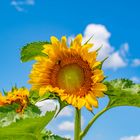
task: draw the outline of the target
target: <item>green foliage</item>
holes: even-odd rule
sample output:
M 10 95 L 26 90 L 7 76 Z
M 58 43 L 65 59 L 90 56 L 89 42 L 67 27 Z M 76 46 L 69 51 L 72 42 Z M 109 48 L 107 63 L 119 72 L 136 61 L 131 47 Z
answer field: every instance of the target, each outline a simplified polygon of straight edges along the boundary
M 2 127 L 10 125 L 12 123 L 17 121 L 18 120 L 27 118 L 31 118 L 39 116 L 41 113 L 39 109 L 35 105 L 31 105 L 31 104 L 27 107 L 22 115 L 20 113 L 16 113 L 16 109 L 20 106 L 19 105 L 14 103 L 15 104 L 9 105 L 8 105 L 0 107 L 0 127 Z
M 56 112 L 57 111 L 50 111 L 52 112 L 48 112 L 44 115 L 46 116 L 39 116 L 28 118 L 20 118 L 20 120 L 15 120 L 17 121 L 5 127 L 1 128 L 0 129 L 0 139 L 5 140 L 12 140 L 10 139 L 17 140 L 24 140 L 28 139 L 33 140 L 42 140 L 42 137 L 41 132 L 45 127 L 52 119 L 54 116 Z
M 138 84 L 134 84 L 131 80 L 125 79 L 116 79 L 118 80 L 113 80 L 109 82 L 105 82 L 108 88 L 108 92 L 107 90 L 106 95 L 108 95 L 108 96 L 110 100 L 108 106 L 110 108 L 120 106 L 133 106 L 140 107 L 140 85 Z
M 21 49 L 21 60 L 22 62 L 26 62 L 32 60 L 34 60 L 35 57 L 40 56 L 48 56 L 46 54 L 42 53 L 43 47 L 44 44 L 48 44 L 49 43 L 45 41 L 43 42 L 33 42 L 29 44 L 28 44 Z
M 11 104 L 13 105 L 0 106 L 0 113 L 5 113 L 15 110 L 19 107 L 19 105 L 15 103 Z
M 31 90 L 30 92 L 29 101 L 33 104 L 37 103 L 38 101 L 42 101 L 48 99 L 56 99 L 56 95 L 52 93 L 48 92 L 47 92 L 42 96 L 39 95 L 39 91 L 37 90 Z
M 47 100 L 47 99 L 51 99 L 58 100 L 60 106 L 59 111 L 58 110 L 56 117 L 64 107 L 68 106 L 67 102 L 63 101 L 61 101 L 60 97 L 58 97 L 56 93 L 46 92 L 43 96 L 39 96 L 39 91 L 35 90 L 31 91 L 30 90 L 30 94 L 29 99 L 32 104 L 34 104 L 40 101 Z
M 46 130 L 42 131 L 42 140 L 71 140 L 69 139 L 63 138 L 57 135 L 55 135 L 50 131 L 44 131 Z
M 48 112 L 44 115 L 46 116 L 40 116 L 41 113 L 37 106 L 31 104 L 25 109 L 23 114 L 19 113 L 15 113 L 17 112 L 15 111 L 18 107 L 20 105 L 16 104 L 11 104 L 13 105 L 9 105 L 1 107 L 0 108 L 0 140 L 27 140 L 25 139 L 34 140 L 66 140 L 66 139 L 53 134 L 49 131 L 42 131 L 45 127 L 52 119 L 56 113 L 56 111 Z

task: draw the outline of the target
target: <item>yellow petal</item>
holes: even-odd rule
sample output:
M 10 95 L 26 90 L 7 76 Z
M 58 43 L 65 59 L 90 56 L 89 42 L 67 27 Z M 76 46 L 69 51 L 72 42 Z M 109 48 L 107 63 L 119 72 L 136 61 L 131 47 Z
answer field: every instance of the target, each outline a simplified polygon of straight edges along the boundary
M 40 88 L 39 92 L 39 96 L 43 96 L 45 94 L 46 90 L 46 88 Z
M 107 89 L 106 85 L 105 85 L 102 83 L 96 83 L 94 86 L 93 84 L 92 91 L 104 91 L 102 92 L 107 91 Z
M 90 95 L 92 94 L 87 94 L 89 95 L 86 95 L 86 99 L 88 102 L 90 104 L 97 108 L 98 106 L 98 102 L 96 98 L 95 97 L 95 96 Z
M 87 53 L 86 58 L 88 62 L 94 64 L 92 63 L 96 62 L 96 52 L 95 51 L 93 52 L 90 53 L 90 52 Z
M 67 98 L 67 102 L 70 104 L 72 104 L 73 99 L 73 95 L 71 95 Z
M 87 102 L 86 101 L 85 107 L 90 111 L 92 111 L 92 106 Z
M 82 40 L 82 34 L 78 34 L 75 38 L 73 42 L 74 43 L 76 43 L 81 44 Z
M 77 107 L 77 97 L 75 96 L 73 96 L 72 101 L 72 105 L 76 107 Z
M 53 46 L 53 45 L 48 44 L 43 46 L 44 48 L 42 52 L 46 54 L 50 57 L 54 57 L 56 52 L 56 49 L 54 48 L 59 48 L 57 46 Z
M 84 51 L 82 52 L 87 51 L 88 53 L 89 50 L 93 45 L 94 44 L 85 44 L 84 46 L 83 44 L 81 51 Z
M 67 95 L 62 95 L 60 96 L 62 101 L 66 100 L 68 97 Z
M 51 42 L 52 44 L 56 44 L 60 41 L 54 36 L 52 36 L 51 38 Z
M 97 69 L 93 71 L 93 76 L 91 77 L 93 81 L 93 83 L 101 82 L 104 78 L 103 71 L 98 69 Z
M 83 98 L 79 98 L 78 101 L 77 105 L 78 109 L 81 109 L 85 104 L 85 99 Z
M 93 91 L 93 95 L 96 97 L 104 97 L 105 95 L 103 92 L 99 91 Z
M 66 42 L 67 40 L 65 36 L 64 35 L 61 39 L 61 48 L 63 49 L 67 49 L 67 45 Z
M 95 61 L 97 62 L 92 62 L 91 65 L 92 69 L 93 69 L 101 64 L 101 62 L 99 61 Z

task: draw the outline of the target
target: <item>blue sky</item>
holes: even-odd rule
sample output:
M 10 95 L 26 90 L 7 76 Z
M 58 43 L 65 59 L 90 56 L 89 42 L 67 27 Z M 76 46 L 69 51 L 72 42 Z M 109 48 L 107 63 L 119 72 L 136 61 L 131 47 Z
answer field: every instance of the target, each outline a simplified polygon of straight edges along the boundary
M 140 38 L 139 34 L 140 30 L 140 0 L 119 0 L 115 1 L 109 0 L 104 1 L 102 0 L 73 0 L 69 1 L 63 0 L 10 0 L 1 0 L 0 9 L 0 66 L 0 90 L 5 89 L 10 90 L 11 86 L 16 84 L 19 86 L 25 86 L 30 87 L 27 82 L 30 69 L 31 71 L 32 62 L 26 63 L 20 63 L 20 48 L 27 43 L 34 41 L 49 40 L 50 36 L 54 35 L 60 38 L 63 34 L 70 38 L 81 32 L 86 40 L 92 33 L 94 35 L 95 47 L 99 47 L 99 45 L 104 45 L 101 54 L 100 59 L 102 59 L 103 55 L 109 55 L 110 57 L 104 66 L 105 73 L 111 79 L 123 77 L 131 79 L 140 84 L 140 54 L 139 50 Z M 140 113 L 140 109 L 132 107 L 120 107 L 111 110 L 104 114 L 94 125 L 85 139 L 86 140 L 134 140 L 134 138 L 129 136 L 138 136 L 135 140 L 139 140 L 140 130 L 140 124 L 139 119 Z M 63 130 L 58 127 L 58 123 L 61 124 L 65 121 L 70 122 L 67 124 L 72 126 L 72 117 L 73 111 L 69 108 L 69 115 L 67 115 L 67 111 L 60 117 L 52 123 L 57 129 L 53 130 L 53 131 L 63 135 L 72 135 L 71 130 Z M 83 109 L 83 113 L 84 127 L 87 122 L 92 116 L 89 112 Z M 101 109 L 107 103 L 107 99 L 100 99 Z M 131 138 L 121 138 L 127 136 Z

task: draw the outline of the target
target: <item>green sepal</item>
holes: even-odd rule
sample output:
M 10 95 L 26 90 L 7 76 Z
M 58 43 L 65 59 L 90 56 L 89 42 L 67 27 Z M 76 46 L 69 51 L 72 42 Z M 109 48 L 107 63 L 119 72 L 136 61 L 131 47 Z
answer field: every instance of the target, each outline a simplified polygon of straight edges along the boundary
M 6 91 L 4 90 L 6 89 L 1 90 L 3 91 L 4 96 L 7 96 L 8 92 Z
M 103 45 L 101 45 L 98 49 L 96 49 L 97 54 L 98 56 L 98 52 L 102 49 Z
M 101 62 L 102 63 L 95 68 L 97 69 L 102 69 L 103 63 L 109 58 L 108 57 L 104 58 Z
M 91 39 L 92 39 L 94 35 L 92 35 L 84 44 L 84 45 L 88 44 Z

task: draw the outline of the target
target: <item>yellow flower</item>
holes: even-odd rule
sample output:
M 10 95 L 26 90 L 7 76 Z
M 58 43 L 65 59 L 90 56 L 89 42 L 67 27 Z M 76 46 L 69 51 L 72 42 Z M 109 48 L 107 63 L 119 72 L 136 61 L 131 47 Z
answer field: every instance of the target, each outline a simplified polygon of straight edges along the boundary
M 97 107 L 98 107 L 98 103 L 97 99 L 98 97 L 102 97 L 105 95 L 102 93 L 108 89 L 106 87 L 102 82 L 104 78 L 103 71 L 98 68 L 98 66 L 102 63 L 96 60 L 97 53 L 96 51 L 90 52 L 89 53 L 89 48 L 90 48 L 94 45 L 92 44 L 87 43 L 83 45 L 82 44 L 82 36 L 80 33 L 72 42 L 70 47 L 67 47 L 67 40 L 65 36 L 62 37 L 60 42 L 56 37 L 52 36 L 51 39 L 51 44 L 48 44 L 44 45 L 44 48 L 43 53 L 47 54 L 49 56 L 47 57 L 37 57 L 36 60 L 37 61 L 33 66 L 33 68 L 29 77 L 30 77 L 29 83 L 32 84 L 32 89 L 39 89 L 40 93 L 40 95 L 42 95 L 47 91 L 53 92 L 57 94 L 61 99 L 63 102 L 63 100 L 72 105 L 80 109 L 84 106 L 89 110 L 91 111 L 92 110 L 92 106 Z
M 19 108 L 15 111 L 18 112 L 23 112 L 26 107 L 27 107 L 28 101 L 29 92 L 28 89 L 24 88 L 19 88 L 21 89 L 15 89 L 11 91 L 10 90 L 7 94 L 7 96 L 2 96 L 2 94 L 0 94 L 0 106 L 9 105 L 15 103 L 19 104 Z
M 0 106 L 3 106 L 5 104 L 6 100 L 6 99 L 3 95 L 2 97 L 2 93 L 0 93 Z

